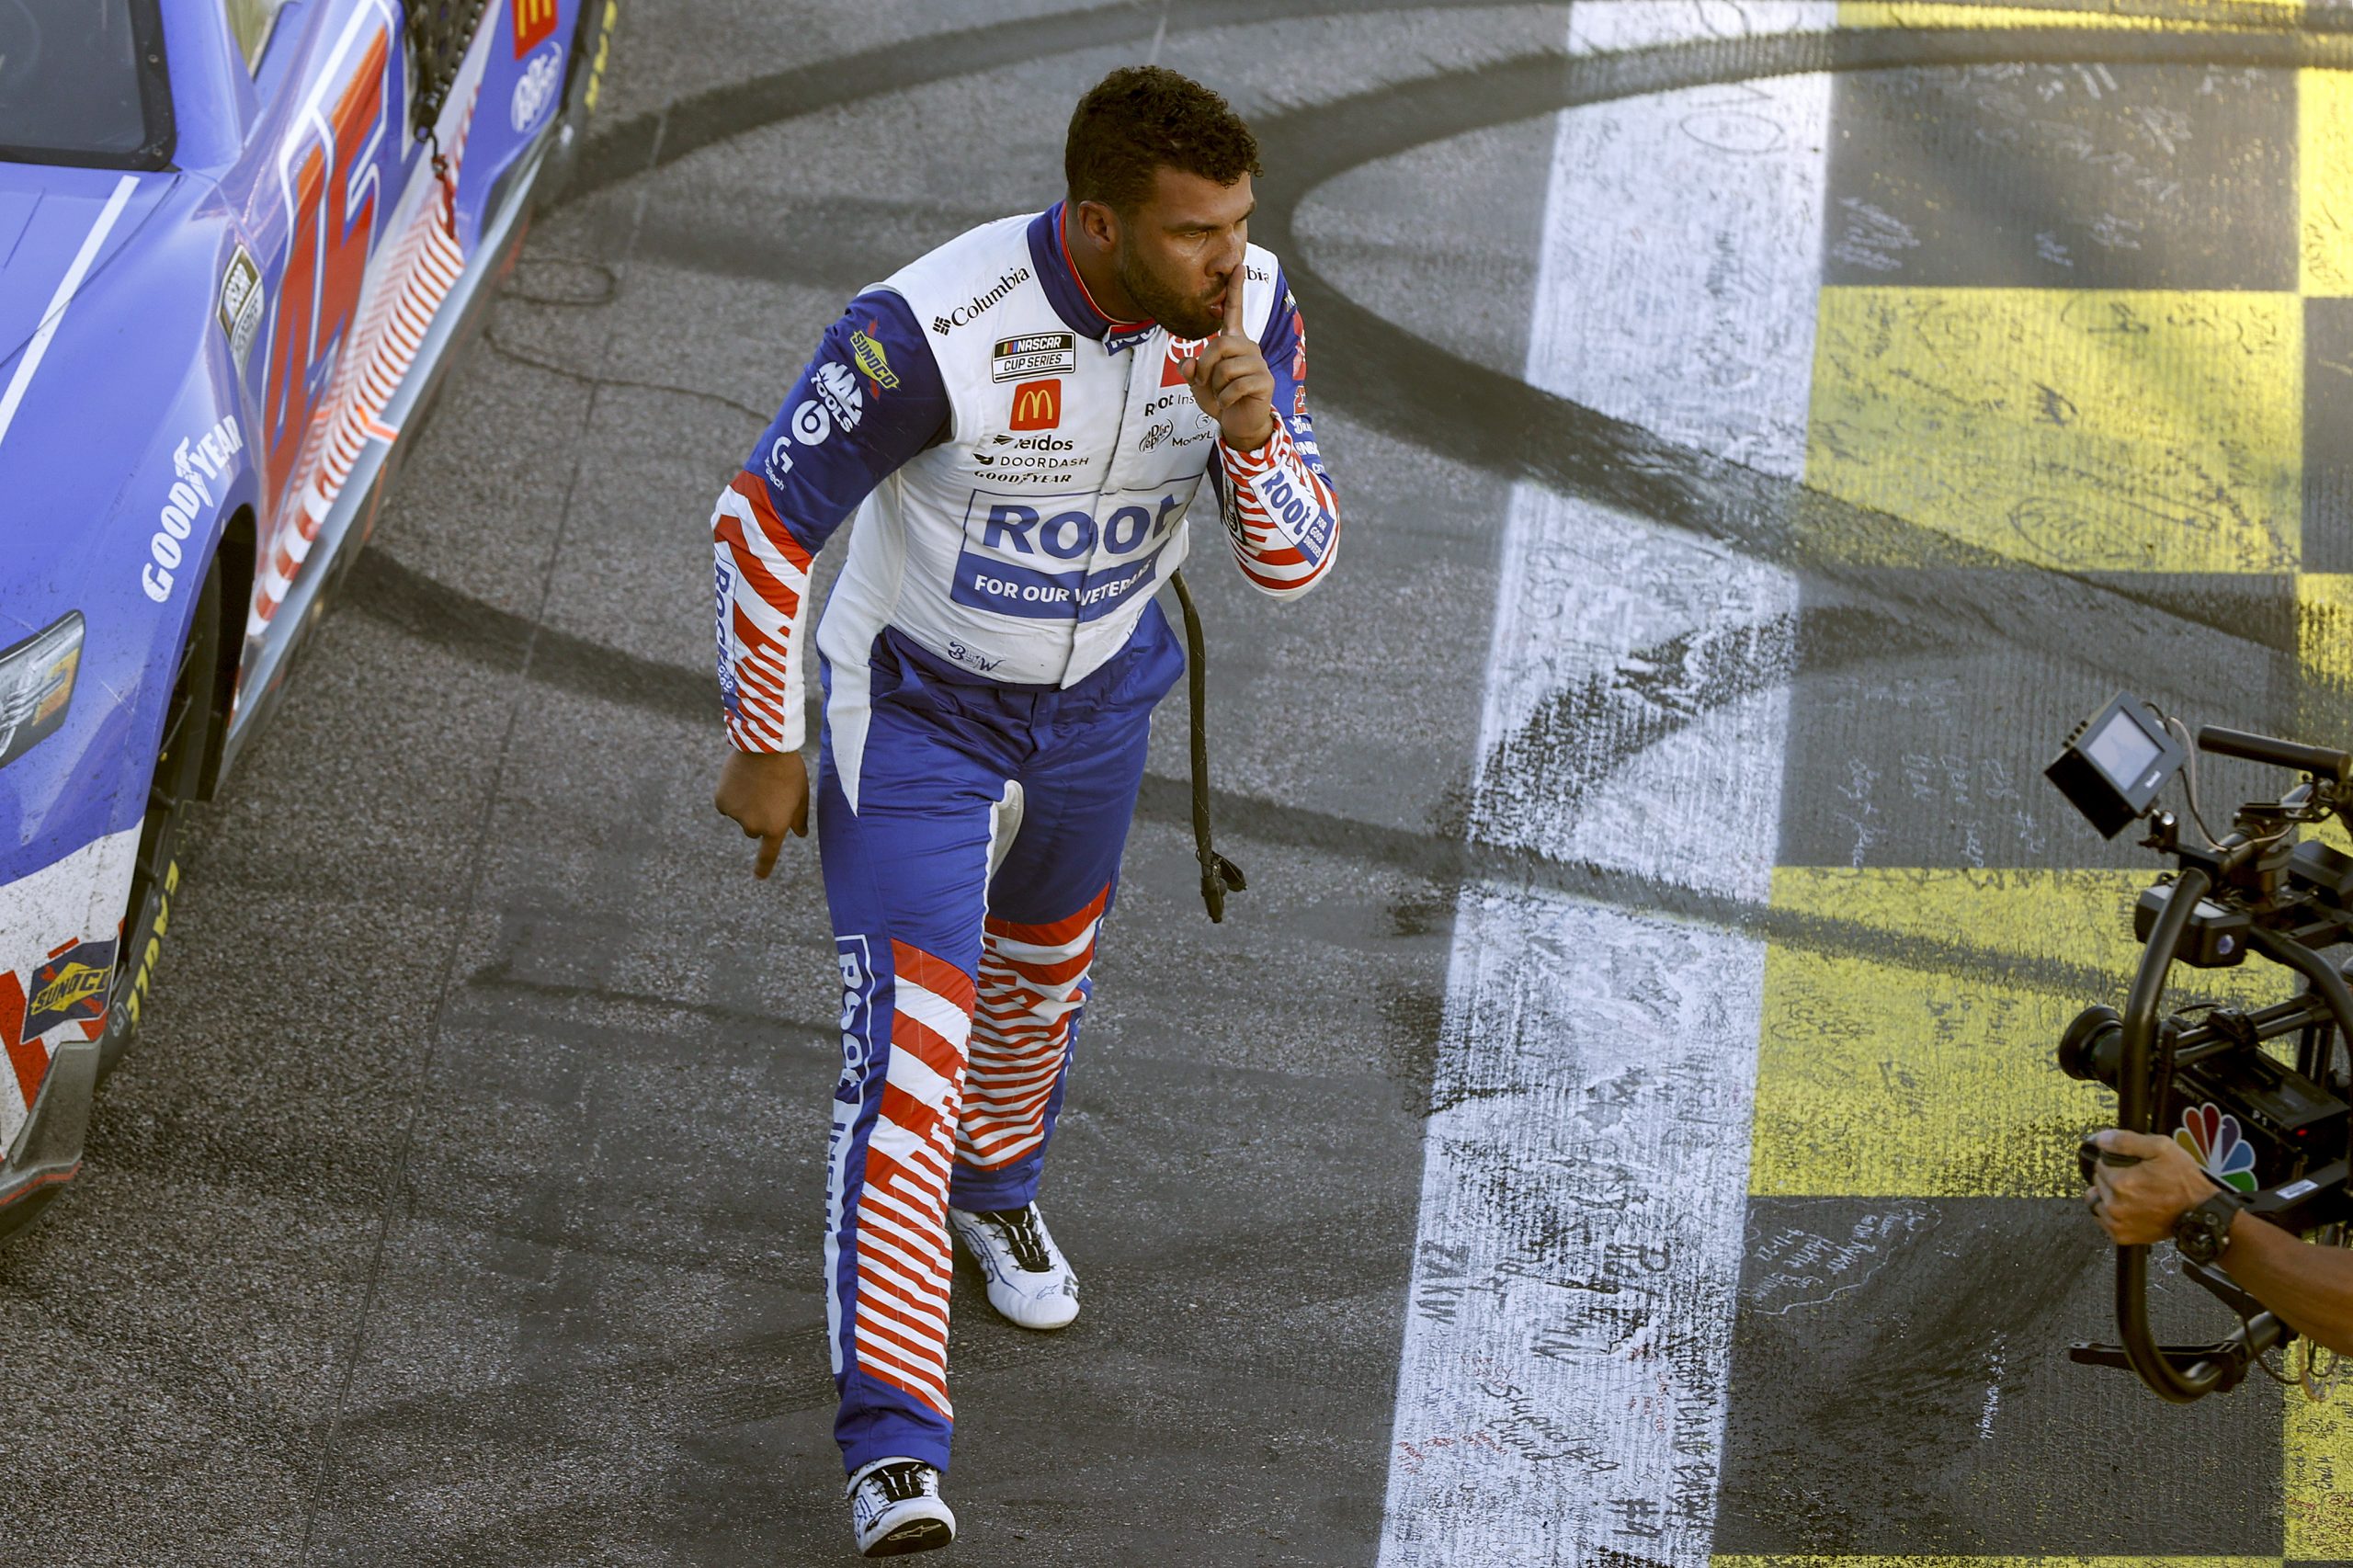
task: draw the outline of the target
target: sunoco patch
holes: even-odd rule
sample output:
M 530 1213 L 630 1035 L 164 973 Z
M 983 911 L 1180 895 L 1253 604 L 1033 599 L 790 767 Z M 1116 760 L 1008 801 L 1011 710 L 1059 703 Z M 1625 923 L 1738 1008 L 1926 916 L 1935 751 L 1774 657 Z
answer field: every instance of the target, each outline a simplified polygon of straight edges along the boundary
M 228 341 L 239 376 L 243 377 L 262 315 L 263 301 L 260 273 L 244 246 L 238 245 L 222 277 L 218 311 L 220 322 Z
M 117 943 L 109 939 L 81 943 L 36 968 L 31 977 L 22 1038 L 29 1040 L 68 1022 L 95 1020 L 105 1017 L 106 987 L 112 971 Z
M 995 341 L 991 359 L 993 381 L 1017 381 L 1046 374 L 1075 372 L 1075 335 L 1065 333 L 1027 335 Z

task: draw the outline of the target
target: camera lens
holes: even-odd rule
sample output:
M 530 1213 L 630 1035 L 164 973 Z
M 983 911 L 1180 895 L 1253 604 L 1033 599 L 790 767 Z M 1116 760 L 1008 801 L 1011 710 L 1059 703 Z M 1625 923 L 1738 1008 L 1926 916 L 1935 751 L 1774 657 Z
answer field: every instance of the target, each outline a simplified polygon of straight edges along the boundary
M 2121 1018 L 2116 1008 L 2097 1005 L 2080 1013 L 2067 1027 L 2057 1051 L 2057 1063 L 2070 1078 L 2098 1083 L 2114 1089 L 2117 1085 L 2121 1051 Z

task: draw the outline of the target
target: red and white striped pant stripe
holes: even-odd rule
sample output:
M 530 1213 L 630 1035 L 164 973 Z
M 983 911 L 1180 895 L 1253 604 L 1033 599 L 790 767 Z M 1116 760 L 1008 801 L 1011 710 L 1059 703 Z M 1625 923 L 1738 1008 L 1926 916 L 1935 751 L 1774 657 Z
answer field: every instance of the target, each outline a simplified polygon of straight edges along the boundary
M 1036 1151 L 1045 1138 L 1044 1114 L 1061 1077 L 1076 1019 L 1086 999 L 1086 987 L 1108 887 L 1075 915 L 1046 925 L 1024 925 L 991 916 L 986 922 L 961 1119 L 956 1130 L 956 1153 L 965 1165 L 984 1170 L 1001 1168 Z
M 860 1369 L 952 1418 L 946 1373 L 950 1267 L 946 1206 L 974 998 L 973 982 L 962 971 L 920 949 L 894 940 L 890 1051 L 879 1113 L 866 1154 L 864 1195 L 858 1206 L 855 1342 Z

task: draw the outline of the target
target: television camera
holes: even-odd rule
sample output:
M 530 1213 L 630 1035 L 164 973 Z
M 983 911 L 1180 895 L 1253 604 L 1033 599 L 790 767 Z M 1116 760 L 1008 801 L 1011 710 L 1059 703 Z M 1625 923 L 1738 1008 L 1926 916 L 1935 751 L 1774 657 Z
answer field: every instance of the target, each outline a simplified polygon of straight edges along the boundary
M 2251 1211 L 2286 1230 L 2339 1243 L 2353 1209 L 2348 1192 L 2353 1076 L 2343 1042 L 2353 1040 L 2353 993 L 2344 971 L 2321 954 L 2353 938 L 2353 858 L 2299 832 L 2353 809 L 2353 754 L 2222 728 L 2200 727 L 2192 748 L 2185 725 L 2131 696 L 2121 694 L 2076 729 L 2046 775 L 2107 838 L 2146 817 L 2150 829 L 2140 842 L 2176 862 L 2134 904 L 2134 933 L 2143 947 L 2123 1010 L 2095 1005 L 2071 1021 L 2056 1052 L 2066 1074 L 2115 1089 L 2123 1130 L 2173 1132 L 2216 1183 L 2246 1196 Z M 2077 1344 L 2069 1352 L 2077 1363 L 2131 1369 L 2159 1396 L 2181 1403 L 2237 1386 L 2252 1364 L 2286 1381 L 2263 1358 L 2296 1335 L 2218 1267 L 2182 1257 L 2183 1271 L 2240 1317 L 2240 1329 L 2216 1343 L 2157 1345 L 2149 1324 L 2146 1246 L 2119 1247 L 2115 1290 L 2120 1345 Z M 2206 970 L 2239 966 L 2251 952 L 2294 973 L 2300 983 L 2287 999 L 2254 1008 L 2200 1003 L 2166 1012 L 2164 994 L 2176 964 Z M 2290 769 L 2303 777 L 2277 798 L 2243 803 L 2219 840 L 2207 829 L 2199 801 L 2196 754 L 2202 752 Z M 2184 772 L 2190 822 L 2154 805 L 2167 781 Z M 2099 1159 L 2119 1160 L 2085 1142 L 2077 1154 L 2086 1186 Z M 2308 1341 L 2302 1381 L 2317 1398 Z

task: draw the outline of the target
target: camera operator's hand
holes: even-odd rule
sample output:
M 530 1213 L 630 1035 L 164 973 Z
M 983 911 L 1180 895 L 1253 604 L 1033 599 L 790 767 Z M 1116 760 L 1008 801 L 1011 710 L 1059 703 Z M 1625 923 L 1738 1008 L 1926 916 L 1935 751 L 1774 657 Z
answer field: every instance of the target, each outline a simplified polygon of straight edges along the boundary
M 2095 1167 L 2095 1186 L 2085 1192 L 2092 1215 L 2119 1245 L 2145 1245 L 2169 1239 L 2178 1216 L 2219 1189 L 2178 1142 L 2170 1138 L 2109 1129 L 2097 1133 L 2093 1142 L 2104 1151 L 2139 1157 L 2141 1164 L 2116 1166 L 2102 1162 Z

